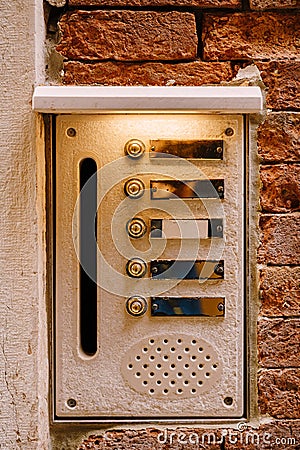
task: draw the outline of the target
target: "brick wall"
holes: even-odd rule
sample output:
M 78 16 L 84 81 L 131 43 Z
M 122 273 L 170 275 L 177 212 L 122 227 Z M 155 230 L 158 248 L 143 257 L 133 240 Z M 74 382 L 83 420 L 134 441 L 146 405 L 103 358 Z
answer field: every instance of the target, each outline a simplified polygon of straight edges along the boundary
M 255 63 L 267 88 L 267 116 L 258 129 L 258 151 L 261 162 L 260 221 L 261 243 L 258 250 L 258 266 L 260 270 L 261 305 L 258 322 L 258 352 L 259 364 L 258 377 L 259 409 L 261 417 L 269 417 L 272 423 L 261 423 L 258 433 L 262 436 L 266 433 L 272 433 L 272 446 L 269 441 L 246 445 L 239 441 L 235 443 L 228 436 L 222 444 L 208 445 L 201 448 L 220 449 L 248 448 L 253 449 L 300 448 L 300 204 L 299 166 L 300 158 L 300 17 L 300 0 L 69 0 L 68 6 L 60 19 L 61 39 L 56 51 L 65 57 L 63 84 L 140 85 L 189 85 L 218 84 L 230 82 L 240 68 Z M 185 449 L 200 448 L 192 444 L 159 444 L 157 438 L 159 431 L 153 428 L 137 431 L 121 430 L 110 433 L 108 440 L 96 435 L 91 436 L 80 445 L 80 449 L 133 449 L 168 448 Z M 295 437 L 297 445 L 284 444 L 284 438 Z M 276 437 L 283 438 L 282 443 L 273 444 Z

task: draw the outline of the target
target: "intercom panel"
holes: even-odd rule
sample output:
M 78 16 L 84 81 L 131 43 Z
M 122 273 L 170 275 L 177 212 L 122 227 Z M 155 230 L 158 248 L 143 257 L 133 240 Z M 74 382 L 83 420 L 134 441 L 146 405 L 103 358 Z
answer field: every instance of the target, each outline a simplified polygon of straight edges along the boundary
M 245 310 L 244 306 L 245 252 L 245 154 L 242 115 L 216 115 L 173 113 L 122 113 L 95 115 L 58 115 L 56 121 L 55 179 L 55 355 L 54 396 L 56 417 L 105 420 L 130 419 L 238 418 L 244 415 Z

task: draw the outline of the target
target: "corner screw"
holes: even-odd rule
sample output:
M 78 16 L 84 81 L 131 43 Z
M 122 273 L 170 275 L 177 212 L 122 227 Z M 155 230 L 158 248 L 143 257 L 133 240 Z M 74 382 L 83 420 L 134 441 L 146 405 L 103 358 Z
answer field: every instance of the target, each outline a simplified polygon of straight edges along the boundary
M 77 403 L 75 399 L 71 398 L 67 400 L 67 406 L 71 408 L 75 408 L 75 407 Z
M 231 406 L 233 403 L 233 398 L 231 397 L 226 397 L 224 400 L 224 404 L 228 406 Z
M 229 127 L 229 129 L 228 127 L 225 131 L 225 134 L 228 136 L 233 136 L 234 132 L 234 130 L 233 129 Z
M 68 128 L 67 131 L 67 135 L 70 137 L 75 137 L 76 135 L 76 130 L 73 128 Z

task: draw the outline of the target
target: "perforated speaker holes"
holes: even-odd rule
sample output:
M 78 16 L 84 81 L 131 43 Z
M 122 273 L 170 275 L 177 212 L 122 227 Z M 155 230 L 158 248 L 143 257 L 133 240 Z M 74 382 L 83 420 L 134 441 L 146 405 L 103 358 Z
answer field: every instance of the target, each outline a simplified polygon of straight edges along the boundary
M 167 397 L 170 399 L 186 398 L 200 395 L 212 387 L 220 377 L 222 370 L 221 363 L 215 350 L 207 341 L 187 335 L 164 335 L 146 338 L 136 344 L 129 349 L 122 360 L 122 375 L 129 385 L 135 390 L 140 393 L 147 394 L 154 397 Z

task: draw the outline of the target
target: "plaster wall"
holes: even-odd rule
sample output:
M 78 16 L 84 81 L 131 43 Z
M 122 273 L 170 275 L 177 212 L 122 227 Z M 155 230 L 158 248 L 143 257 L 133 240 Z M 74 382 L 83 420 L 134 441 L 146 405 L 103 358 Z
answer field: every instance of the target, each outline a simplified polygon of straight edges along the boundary
M 47 449 L 48 433 L 48 408 L 46 399 L 48 390 L 47 351 L 43 263 L 42 242 L 44 238 L 43 227 L 43 152 L 37 152 L 35 133 L 35 117 L 31 110 L 31 99 L 34 85 L 43 79 L 43 48 L 44 34 L 43 5 L 41 0 L 4 2 L 0 1 L 0 57 L 1 61 L 0 80 L 1 101 L 0 106 L 0 131 L 1 153 L 0 178 L 1 205 L 0 226 L 0 263 L 1 271 L 0 294 L 0 315 L 1 319 L 0 334 L 0 449 Z M 42 137 L 42 128 L 38 126 L 40 132 Z

